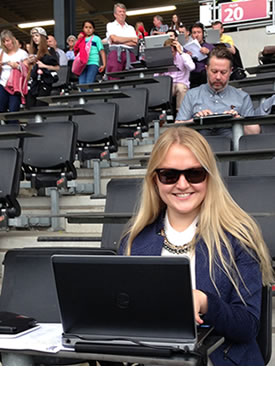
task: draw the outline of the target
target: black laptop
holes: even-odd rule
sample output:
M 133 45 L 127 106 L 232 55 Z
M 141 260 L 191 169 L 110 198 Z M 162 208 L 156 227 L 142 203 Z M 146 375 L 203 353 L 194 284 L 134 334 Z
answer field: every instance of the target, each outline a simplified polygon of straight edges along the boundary
M 165 46 L 158 48 L 151 48 L 145 49 L 145 59 L 146 67 L 149 68 L 153 68 L 163 66 L 169 66 L 174 64 L 174 62 L 171 47 L 166 46 L 164 47 Z
M 52 258 L 54 275 L 59 303 L 61 319 L 63 327 L 63 346 L 78 350 L 84 346 L 85 351 L 95 351 L 101 346 L 111 348 L 114 353 L 118 349 L 128 351 L 129 346 L 137 350 L 142 348 L 142 352 L 149 348 L 191 351 L 195 349 L 197 342 L 197 330 L 194 318 L 193 301 L 189 260 L 183 257 L 174 257 L 112 256 L 86 256 L 54 255 Z

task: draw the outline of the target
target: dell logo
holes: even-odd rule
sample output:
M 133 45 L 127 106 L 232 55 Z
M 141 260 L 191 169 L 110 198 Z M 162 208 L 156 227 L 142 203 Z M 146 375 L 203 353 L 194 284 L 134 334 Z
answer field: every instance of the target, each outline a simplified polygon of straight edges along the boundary
M 117 306 L 122 309 L 127 309 L 129 307 L 130 299 L 129 295 L 126 293 L 122 292 L 117 295 Z

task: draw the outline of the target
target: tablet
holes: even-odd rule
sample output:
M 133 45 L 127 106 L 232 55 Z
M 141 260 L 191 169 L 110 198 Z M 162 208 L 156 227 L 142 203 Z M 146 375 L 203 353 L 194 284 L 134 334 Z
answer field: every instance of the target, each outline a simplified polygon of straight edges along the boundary
M 211 114 L 206 116 L 200 117 L 194 117 L 193 119 L 194 123 L 199 124 L 205 124 L 219 122 L 223 121 L 228 120 L 234 117 L 234 115 L 230 114 L 220 113 L 222 114 L 215 113 L 217 114 Z

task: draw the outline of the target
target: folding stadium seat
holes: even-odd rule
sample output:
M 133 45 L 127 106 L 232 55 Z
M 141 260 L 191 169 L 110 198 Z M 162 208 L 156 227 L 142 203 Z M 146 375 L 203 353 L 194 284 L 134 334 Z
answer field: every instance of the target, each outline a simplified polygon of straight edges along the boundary
M 52 227 L 57 230 L 60 228 L 58 216 L 59 212 L 59 191 L 62 187 L 66 189 L 68 181 L 76 179 L 77 175 L 76 169 L 74 166 L 77 138 L 77 124 L 71 121 L 64 122 L 53 122 L 33 123 L 26 125 L 26 130 L 42 137 L 30 138 L 26 138 L 24 142 L 23 160 L 23 164 L 26 180 L 31 182 L 31 187 L 38 190 L 42 188 L 50 188 L 51 196 L 51 203 Z
M 242 160 L 237 163 L 237 171 L 238 175 L 275 175 L 275 159 L 260 159 L 255 160 Z M 274 134 L 260 134 L 257 135 L 242 136 L 239 141 L 239 150 L 252 150 L 271 149 L 275 149 L 275 138 Z
M 101 249 L 112 250 L 116 251 L 118 248 L 120 239 L 126 224 L 129 219 L 136 210 L 139 200 L 143 178 L 120 178 L 116 179 L 111 179 L 107 185 L 107 191 L 105 208 L 104 212 L 74 213 L 68 213 L 64 216 L 68 219 L 68 223 L 103 223 L 103 226 L 101 242 Z
M 73 121 L 78 124 L 77 150 L 78 160 L 83 161 L 92 160 L 94 177 L 94 197 L 99 197 L 101 194 L 100 171 L 100 162 L 103 160 L 108 160 L 111 153 L 118 151 L 117 130 L 119 109 L 117 104 L 113 103 L 92 103 L 85 105 L 85 109 L 90 109 L 95 114 L 88 115 L 74 116 Z
M 115 98 L 111 100 L 119 106 L 118 129 L 117 133 L 117 137 L 119 140 L 123 139 L 127 139 L 128 145 L 128 157 L 132 158 L 134 154 L 134 140 L 142 137 L 142 133 L 148 130 L 148 90 L 143 87 L 141 88 L 122 88 L 123 92 L 130 97 L 126 98 Z
M 0 311 L 13 312 L 33 317 L 40 323 L 60 323 L 60 316 L 58 302 L 51 264 L 51 256 L 55 254 L 86 255 L 95 255 L 99 253 L 97 249 L 70 247 L 33 247 L 35 248 L 12 249 L 7 252 L 3 261 L 4 267 L 4 274 L 0 299 Z M 52 356 L 43 356 L 41 353 L 41 357 L 37 356 L 32 358 L 32 364 L 57 365 L 62 365 L 73 364 L 83 362 L 83 360 L 60 358 Z M 116 253 L 109 251 L 101 251 L 99 254 L 112 255 Z M 2 361 L 8 363 L 7 355 L 2 353 Z
M 6 140 L 8 139 L 2 140 L 0 137 L 0 148 L 9 147 L 13 147 L 17 148 L 22 147 L 23 141 L 22 139 L 18 138 L 17 139 L 13 138 L 10 140 Z M 21 131 L 21 128 L 19 123 L 15 124 L 10 124 L 0 125 L 0 133 L 4 133 L 8 132 L 12 133 L 13 132 L 17 132 Z
M 154 135 L 155 141 L 158 139 L 159 135 L 160 121 L 167 121 L 167 112 L 172 110 L 172 89 L 173 81 L 170 76 L 158 76 L 154 78 L 159 82 L 151 83 L 147 84 L 137 85 L 137 88 L 142 87 L 148 89 L 149 93 L 148 108 L 148 116 L 149 122 L 154 122 Z
M 118 140 L 127 139 L 128 147 L 128 157 L 132 159 L 134 152 L 134 140 L 142 139 L 142 133 L 148 131 L 148 91 L 143 87 L 139 89 L 130 87 L 132 88 L 122 88 L 123 93 L 129 97 L 127 98 L 115 98 L 111 100 L 119 106 L 118 129 L 117 136 Z
M 52 88 L 51 95 L 58 95 L 64 92 L 68 89 L 69 81 L 69 73 L 70 75 L 69 67 L 67 66 L 60 66 L 60 68 L 58 72 L 57 71 L 58 77 L 58 81 L 54 83 L 53 82 Z
M 224 179 L 230 193 L 236 202 L 246 211 L 251 214 L 260 226 L 263 234 L 264 239 L 269 249 L 272 258 L 275 259 L 275 239 L 274 235 L 275 225 L 275 176 L 269 175 L 260 175 L 242 176 L 238 175 L 238 176 L 225 177 Z
M 231 151 L 232 146 L 231 141 L 228 137 L 224 136 L 205 136 L 205 138 L 211 147 L 214 153 L 219 152 Z M 221 161 L 217 160 L 217 164 L 219 169 L 222 176 L 227 176 L 232 174 L 230 174 L 231 168 L 231 163 L 228 161 Z
M 13 147 L 8 147 L 4 148 L 0 148 L 0 171 L 1 175 L 0 180 L 0 222 L 1 226 L 8 226 L 8 218 L 14 218 L 20 216 L 21 208 L 17 200 L 17 196 L 19 192 L 20 184 L 20 180 L 22 160 L 22 151 Z

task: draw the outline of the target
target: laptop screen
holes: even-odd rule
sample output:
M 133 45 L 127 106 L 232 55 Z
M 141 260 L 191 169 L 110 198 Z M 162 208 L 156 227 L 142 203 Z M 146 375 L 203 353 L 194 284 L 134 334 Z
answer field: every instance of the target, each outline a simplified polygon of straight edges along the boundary
M 88 339 L 116 339 L 131 338 L 161 343 L 181 343 L 192 342 L 196 340 L 196 326 L 194 318 L 193 303 L 189 260 L 183 257 L 137 256 L 82 256 L 54 255 L 52 260 L 61 317 L 64 333 L 76 335 Z
M 162 35 L 155 35 L 144 37 L 145 47 L 148 48 L 152 48 L 163 47 L 164 42 L 168 39 L 170 38 L 169 34 L 164 34 Z
M 161 48 L 157 48 L 145 49 L 145 62 L 147 67 L 150 68 L 174 65 L 174 61 L 172 53 L 171 47 L 166 46 Z
M 220 34 L 219 30 L 216 30 L 211 28 L 206 30 L 206 42 L 212 44 L 216 44 L 220 42 Z

